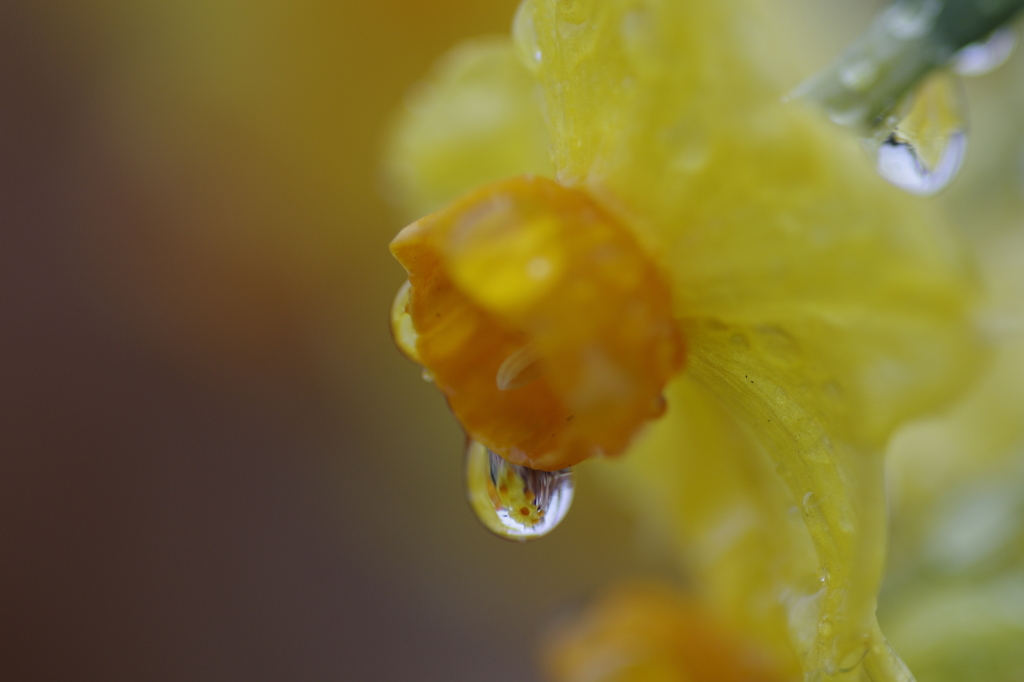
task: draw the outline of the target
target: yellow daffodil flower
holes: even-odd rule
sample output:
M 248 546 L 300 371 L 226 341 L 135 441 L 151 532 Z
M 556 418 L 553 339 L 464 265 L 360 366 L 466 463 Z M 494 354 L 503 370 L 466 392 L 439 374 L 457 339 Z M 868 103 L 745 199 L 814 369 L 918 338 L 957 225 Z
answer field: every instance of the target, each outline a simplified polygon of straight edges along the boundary
M 909 680 L 909 673 L 883 639 L 873 615 L 886 552 L 882 451 L 898 425 L 941 406 L 970 382 L 982 355 L 971 312 L 978 296 L 970 265 L 934 210 L 880 180 L 855 140 L 808 105 L 781 102 L 793 81 L 776 59 L 756 5 L 740 0 L 525 0 L 515 17 L 514 38 L 474 41 L 455 50 L 411 98 L 388 153 L 395 194 L 415 221 L 395 238 L 391 249 L 410 274 L 394 308 L 398 344 L 425 367 L 471 438 L 514 463 L 553 471 L 595 456 L 629 455 L 607 464 L 618 486 L 671 525 L 695 601 L 676 604 L 643 591 L 616 596 L 593 618 L 596 635 L 565 639 L 564 657 L 552 653 L 552 674 L 559 680 L 796 679 Z M 632 642 L 618 663 L 588 668 L 579 663 L 620 641 Z M 743 664 L 725 663 L 723 651 L 757 652 Z

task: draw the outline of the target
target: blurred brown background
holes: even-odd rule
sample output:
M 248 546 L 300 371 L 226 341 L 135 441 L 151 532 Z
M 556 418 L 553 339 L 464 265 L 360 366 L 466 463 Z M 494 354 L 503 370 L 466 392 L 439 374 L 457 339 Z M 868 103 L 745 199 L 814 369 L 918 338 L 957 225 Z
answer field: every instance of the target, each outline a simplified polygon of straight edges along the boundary
M 398 225 L 377 191 L 377 162 L 385 123 L 407 89 L 446 48 L 464 36 L 507 30 L 515 2 L 385 0 L 377 3 L 244 0 L 184 0 L 173 2 L 0 2 L 0 680 L 533 680 L 536 627 L 625 564 L 626 526 L 594 495 L 582 494 L 558 541 L 520 548 L 492 538 L 472 518 L 461 489 L 461 436 L 438 396 L 392 348 L 387 325 L 389 302 L 404 276 L 386 248 Z
M 148 2 L 0 1 L 0 680 L 533 680 L 540 627 L 615 576 L 658 563 L 637 553 L 630 522 L 584 480 L 573 512 L 553 539 L 520 547 L 489 537 L 472 517 L 461 490 L 461 434 L 435 393 L 393 348 L 387 330 L 388 306 L 403 276 L 386 245 L 399 226 L 378 193 L 378 158 L 386 122 L 407 89 L 445 49 L 463 37 L 507 30 L 516 0 L 352 1 L 192 0 Z M 818 42 L 838 50 L 836 35 Z M 867 2 L 853 13 L 866 22 Z

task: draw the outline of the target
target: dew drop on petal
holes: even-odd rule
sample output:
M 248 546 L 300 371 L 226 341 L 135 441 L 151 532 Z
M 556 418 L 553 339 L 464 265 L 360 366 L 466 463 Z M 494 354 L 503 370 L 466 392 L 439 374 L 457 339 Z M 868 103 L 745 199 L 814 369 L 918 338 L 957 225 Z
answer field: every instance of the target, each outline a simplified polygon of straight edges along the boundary
M 505 539 L 525 541 L 541 537 L 553 530 L 565 517 L 571 505 L 574 489 L 574 480 L 571 468 L 551 472 L 535 470 L 510 463 L 478 442 L 470 441 L 466 454 L 466 478 L 468 498 L 477 517 L 488 530 Z
M 953 68 L 955 72 L 963 76 L 979 76 L 990 72 L 1004 63 L 1012 55 L 1017 43 L 1017 36 L 1015 30 L 1010 27 L 1005 27 L 995 31 L 985 40 L 969 44 L 957 52 L 953 59 Z
M 897 108 L 898 113 L 876 132 L 873 144 L 875 150 L 878 173 L 891 183 L 910 193 L 926 196 L 934 194 L 946 187 L 959 171 L 966 153 L 967 139 L 965 107 L 959 81 L 950 73 L 939 73 L 927 78 L 908 99 Z
M 838 668 L 838 672 L 843 673 L 848 673 L 854 670 L 862 663 L 868 652 L 869 644 L 865 641 L 854 645 L 839 659 Z
M 419 362 L 419 356 L 417 348 L 418 335 L 413 324 L 411 316 L 407 310 L 411 288 L 411 283 L 407 280 L 398 291 L 391 308 L 391 329 L 393 338 L 396 345 L 407 357 L 414 361 Z

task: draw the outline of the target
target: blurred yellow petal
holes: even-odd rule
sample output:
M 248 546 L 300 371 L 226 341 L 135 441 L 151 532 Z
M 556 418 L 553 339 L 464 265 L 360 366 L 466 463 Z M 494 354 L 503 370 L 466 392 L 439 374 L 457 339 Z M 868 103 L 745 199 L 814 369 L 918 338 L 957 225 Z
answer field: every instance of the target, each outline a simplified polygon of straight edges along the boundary
M 991 297 L 988 319 L 999 350 L 985 377 L 946 414 L 903 428 L 888 449 L 888 467 L 893 540 L 889 573 L 881 601 L 880 618 L 890 639 L 921 679 L 949 682 L 964 680 L 1016 682 L 1024 671 L 1024 531 L 1024 401 L 1019 397 L 1024 375 L 1024 234 L 1019 229 L 1019 214 L 1008 230 L 982 240 L 981 259 Z M 986 218 L 987 207 L 978 207 L 979 221 Z
M 436 211 L 465 192 L 483 183 L 526 173 L 552 176 L 548 139 L 535 90 L 536 84 L 516 57 L 509 38 L 495 37 L 469 41 L 452 51 L 435 67 L 431 76 L 407 96 L 407 102 L 397 121 L 386 155 L 385 168 L 392 195 L 403 212 L 411 219 Z

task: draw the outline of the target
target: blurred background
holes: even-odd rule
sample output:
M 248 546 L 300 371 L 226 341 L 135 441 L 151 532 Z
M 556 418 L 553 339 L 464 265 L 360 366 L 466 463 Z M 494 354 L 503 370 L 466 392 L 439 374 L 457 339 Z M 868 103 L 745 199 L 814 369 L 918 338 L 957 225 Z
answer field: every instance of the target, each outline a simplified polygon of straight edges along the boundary
M 633 522 L 583 476 L 573 512 L 552 538 L 523 547 L 492 538 L 475 521 L 463 497 L 461 465 L 462 435 L 437 394 L 392 346 L 387 324 L 390 301 L 405 276 L 386 248 L 400 225 L 379 192 L 379 156 L 390 116 L 433 61 L 462 37 L 507 32 L 516 0 L 381 0 L 375 3 L 316 0 L 7 1 L 0 3 L 0 678 L 7 680 L 536 680 L 534 652 L 543 627 L 618 576 L 662 572 L 664 561 L 644 543 Z M 781 19 L 806 35 L 810 74 L 864 27 L 879 2 L 777 3 Z

